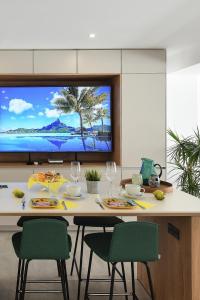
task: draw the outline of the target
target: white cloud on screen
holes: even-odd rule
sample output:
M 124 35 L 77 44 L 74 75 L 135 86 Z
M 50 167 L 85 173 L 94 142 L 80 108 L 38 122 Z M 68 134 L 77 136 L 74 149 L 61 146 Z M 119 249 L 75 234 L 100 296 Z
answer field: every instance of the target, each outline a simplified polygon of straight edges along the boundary
M 39 116 L 43 116 L 45 114 L 43 112 L 39 112 L 38 115 Z
M 59 112 L 59 111 L 55 109 L 49 110 L 51 109 L 47 108 L 45 110 L 45 115 L 49 118 L 57 118 L 62 114 L 60 113 Z
M 103 108 L 103 105 L 101 104 L 97 104 L 97 106 L 96 104 L 94 108 L 96 109 Z
M 27 118 L 28 118 L 32 119 L 36 117 L 33 115 L 28 115 Z
M 55 101 L 59 98 L 63 98 L 64 100 L 64 97 L 57 92 L 56 91 L 53 95 L 52 99 L 50 101 L 51 105 L 54 106 L 55 106 Z
M 1 105 L 1 109 L 3 110 L 7 110 L 7 107 L 5 105 Z
M 34 108 L 32 107 L 34 106 L 30 103 L 25 101 L 26 100 L 20 99 L 13 99 L 9 101 L 9 112 L 12 112 L 16 114 L 20 114 L 27 110 Z

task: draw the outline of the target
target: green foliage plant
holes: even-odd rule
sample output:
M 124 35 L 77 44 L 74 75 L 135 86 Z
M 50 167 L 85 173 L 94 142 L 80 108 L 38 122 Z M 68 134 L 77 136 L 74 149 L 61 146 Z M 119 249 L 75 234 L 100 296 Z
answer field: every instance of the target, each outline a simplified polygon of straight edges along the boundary
M 186 137 L 181 136 L 177 133 L 169 129 L 168 134 L 173 142 L 172 146 L 168 150 L 168 158 L 170 159 L 169 163 L 172 167 L 170 171 L 172 175 L 171 178 L 175 177 L 177 185 L 181 190 L 195 196 L 200 197 L 200 134 L 198 126 L 197 129 L 193 131 L 193 135 Z
M 85 177 L 87 181 L 100 181 L 101 179 L 101 175 L 97 170 L 93 169 L 89 170 L 88 169 L 85 173 Z

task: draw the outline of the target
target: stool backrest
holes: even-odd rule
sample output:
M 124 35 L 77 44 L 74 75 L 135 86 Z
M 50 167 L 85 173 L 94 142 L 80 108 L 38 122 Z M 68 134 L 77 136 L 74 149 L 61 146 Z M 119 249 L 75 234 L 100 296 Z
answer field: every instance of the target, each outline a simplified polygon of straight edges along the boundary
M 126 222 L 118 224 L 114 227 L 114 230 L 110 247 L 109 257 L 112 262 L 129 262 L 134 261 L 132 262 L 143 261 L 153 261 L 158 259 L 158 225 L 153 223 L 147 222 Z
M 37 220 L 32 220 L 24 222 L 21 242 L 20 249 L 20 258 L 27 259 L 65 259 L 69 258 L 70 247 L 67 232 L 67 227 L 65 223 L 61 221 L 57 220 L 49 219 L 35 219 Z

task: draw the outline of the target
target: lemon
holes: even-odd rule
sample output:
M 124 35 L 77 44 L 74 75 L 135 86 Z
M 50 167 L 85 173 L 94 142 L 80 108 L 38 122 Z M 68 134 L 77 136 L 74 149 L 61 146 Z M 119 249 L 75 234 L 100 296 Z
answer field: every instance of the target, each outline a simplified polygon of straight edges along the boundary
M 164 192 L 160 190 L 157 190 L 153 192 L 154 195 L 157 200 L 162 200 L 166 197 L 165 196 Z
M 23 198 L 25 194 L 22 190 L 18 189 L 14 189 L 13 192 L 12 192 L 15 197 L 19 198 Z

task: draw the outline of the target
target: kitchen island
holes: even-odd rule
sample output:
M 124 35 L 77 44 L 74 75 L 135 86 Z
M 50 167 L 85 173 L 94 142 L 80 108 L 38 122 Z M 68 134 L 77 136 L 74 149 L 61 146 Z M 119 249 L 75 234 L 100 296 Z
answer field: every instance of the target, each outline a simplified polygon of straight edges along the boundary
M 95 201 L 96 196 L 92 195 L 84 194 L 84 199 L 76 200 L 76 207 L 64 209 L 33 209 L 30 204 L 29 200 L 33 197 L 44 195 L 45 192 L 41 192 L 41 186 L 28 191 L 27 183 L 8 183 L 8 188 L 0 189 L 0 216 L 51 216 L 55 215 L 60 216 L 124 216 L 134 217 L 137 216 L 139 220 L 143 220 L 152 221 L 159 224 L 160 228 L 160 251 L 161 259 L 157 262 L 151 264 L 152 274 L 156 300 L 200 300 L 200 280 L 199 276 L 200 264 L 200 199 L 179 191 L 175 191 L 166 195 L 166 198 L 162 201 L 155 200 L 153 194 L 146 194 L 140 199 L 156 205 L 151 208 L 145 209 L 140 208 L 132 209 L 112 209 L 106 208 L 102 209 Z M 22 205 L 22 201 L 13 197 L 12 190 L 17 187 L 25 191 L 25 205 Z M 138 279 L 148 291 L 146 275 L 143 269 L 142 265 L 138 264 Z M 62 191 L 59 197 L 61 197 Z

